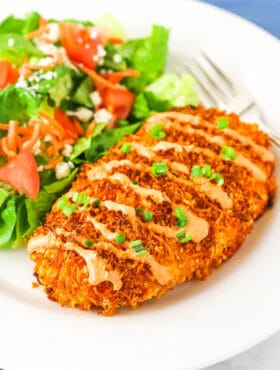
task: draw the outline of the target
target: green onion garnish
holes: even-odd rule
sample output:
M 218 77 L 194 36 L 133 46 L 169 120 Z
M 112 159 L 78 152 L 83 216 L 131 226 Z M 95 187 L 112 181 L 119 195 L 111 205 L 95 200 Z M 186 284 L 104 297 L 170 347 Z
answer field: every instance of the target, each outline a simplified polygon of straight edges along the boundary
M 75 205 L 69 204 L 67 204 L 62 208 L 62 212 L 68 217 L 69 217 L 79 208 Z
M 140 182 L 138 181 L 133 181 L 134 186 L 135 185 L 139 185 Z
M 130 153 L 131 151 L 131 144 L 127 143 L 125 143 L 120 147 L 120 151 L 126 154 Z
M 154 124 L 151 128 L 150 133 L 149 131 L 149 136 L 157 140 L 160 140 L 165 138 L 166 137 L 166 133 L 163 130 L 163 124 L 159 123 L 160 124 Z
M 229 119 L 226 117 L 218 117 L 217 122 L 217 127 L 220 131 L 221 130 L 228 128 L 229 124 Z
M 212 175 L 212 170 L 210 165 L 204 165 L 201 169 L 202 176 L 208 178 Z
M 211 175 L 210 180 L 212 180 L 216 181 L 217 185 L 221 185 L 220 186 L 224 184 L 224 177 L 219 173 L 215 173 Z
M 161 162 L 154 162 L 151 168 L 151 172 L 155 177 L 159 177 L 167 173 L 169 169 L 169 167 L 165 164 L 167 163 Z
M 73 204 L 68 203 L 68 200 L 66 196 L 64 196 L 58 200 L 57 207 L 62 210 L 62 211 L 67 217 L 71 216 L 73 212 L 74 212 L 79 208 L 75 205 L 71 205 Z
M 84 207 L 85 205 L 85 207 L 89 205 L 90 201 L 90 197 L 87 195 L 83 193 L 74 192 L 72 196 L 72 200 L 76 203 L 83 204 Z
M 224 159 L 228 160 L 232 160 L 236 159 L 237 155 L 235 151 L 232 147 L 228 146 L 223 146 L 221 152 L 224 158 Z
M 87 239 L 84 241 L 84 245 L 88 248 L 92 247 L 94 245 L 94 241 L 91 239 Z
M 125 240 L 126 240 L 126 236 L 123 234 L 117 234 L 116 237 L 116 242 L 119 244 L 124 244 Z
M 99 199 L 95 199 L 93 202 L 94 207 L 97 208 L 100 206 L 100 200 Z
M 202 175 L 202 171 L 200 167 L 201 166 L 195 165 L 193 165 L 192 168 L 191 173 L 191 177 L 201 177 Z
M 136 214 L 138 215 L 142 213 L 143 209 L 141 207 L 137 207 L 139 208 L 136 208 Z
M 174 210 L 175 215 L 177 218 L 178 219 L 176 223 L 177 227 L 182 227 L 186 226 L 188 222 L 188 218 L 186 212 L 180 207 L 176 207 Z
M 144 247 L 141 240 L 135 240 L 131 242 L 130 241 L 130 246 L 135 250 L 136 254 L 136 256 L 140 256 L 148 253 L 148 252 Z
M 144 219 L 146 222 L 151 221 L 152 221 L 153 217 L 153 216 L 152 212 L 148 211 L 145 211 L 144 214 Z
M 176 237 L 181 243 L 185 243 L 191 240 L 192 240 L 192 235 L 190 234 L 186 234 L 186 231 L 184 230 L 179 231 L 176 235 Z

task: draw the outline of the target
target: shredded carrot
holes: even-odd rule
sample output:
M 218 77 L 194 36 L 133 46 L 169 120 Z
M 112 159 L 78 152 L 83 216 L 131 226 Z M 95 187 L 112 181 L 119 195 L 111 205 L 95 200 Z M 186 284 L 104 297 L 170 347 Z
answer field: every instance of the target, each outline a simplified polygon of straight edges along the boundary
M 79 63 L 74 63 L 75 65 L 76 66 L 85 73 L 90 76 L 95 86 L 100 89 L 106 88 L 117 89 L 125 89 L 124 87 L 120 85 L 114 84 L 111 82 L 102 77 L 96 72 L 84 66 L 83 64 Z
M 48 23 L 48 20 L 42 17 L 39 19 L 39 28 L 45 27 Z
M 89 125 L 86 131 L 86 135 L 84 136 L 88 137 L 91 136 L 93 132 L 96 125 L 96 123 L 94 119 Z
M 137 71 L 129 68 L 122 71 L 108 73 L 102 76 L 112 83 L 116 84 L 120 82 L 123 79 L 129 77 L 137 77 L 140 75 L 139 71 Z
M 57 164 L 61 162 L 63 159 L 63 157 L 61 156 L 56 159 L 54 159 L 46 165 L 43 167 L 46 169 L 51 169 L 55 168 Z
M 113 44 L 122 44 L 126 41 L 122 38 L 118 37 L 110 37 L 106 40 L 109 40 L 107 41 Z
M 40 36 L 49 30 L 49 28 L 47 24 L 43 26 L 38 28 L 38 29 L 27 34 L 25 36 L 26 39 L 29 40 Z
M 84 131 L 83 128 L 80 123 L 78 119 L 76 118 L 78 117 L 73 117 L 72 120 L 73 125 L 74 125 L 79 136 L 82 136 Z
M 9 149 L 8 142 L 8 138 L 6 137 L 2 138 L 1 141 L 2 149 L 5 154 L 8 158 L 12 158 L 16 156 L 16 152 L 12 150 Z
M 40 124 L 38 123 L 34 125 L 34 127 L 32 135 L 29 141 L 26 141 L 23 145 L 23 149 L 30 149 L 32 151 L 33 148 L 37 141 L 38 141 L 40 132 Z
M 10 149 L 15 152 L 16 150 L 17 141 L 17 137 L 16 130 L 17 132 L 18 121 L 11 120 L 9 124 L 9 128 L 7 138 L 7 142 L 9 149 Z

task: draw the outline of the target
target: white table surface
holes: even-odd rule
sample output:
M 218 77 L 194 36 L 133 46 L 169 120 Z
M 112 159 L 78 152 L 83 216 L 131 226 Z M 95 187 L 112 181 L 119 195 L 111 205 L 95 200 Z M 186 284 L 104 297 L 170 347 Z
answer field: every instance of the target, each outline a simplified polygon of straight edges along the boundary
M 275 334 L 263 342 L 248 350 L 232 358 L 215 365 L 205 368 L 205 370 L 280 370 L 280 331 Z

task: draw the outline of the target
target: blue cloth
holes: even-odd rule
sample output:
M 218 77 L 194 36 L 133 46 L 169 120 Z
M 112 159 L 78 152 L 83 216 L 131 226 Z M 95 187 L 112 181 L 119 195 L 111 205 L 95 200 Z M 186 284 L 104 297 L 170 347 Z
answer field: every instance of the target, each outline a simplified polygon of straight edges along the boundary
M 244 18 L 254 23 L 273 34 L 275 36 L 280 39 L 280 0 L 203 0 L 203 1 L 220 7 L 239 15 Z

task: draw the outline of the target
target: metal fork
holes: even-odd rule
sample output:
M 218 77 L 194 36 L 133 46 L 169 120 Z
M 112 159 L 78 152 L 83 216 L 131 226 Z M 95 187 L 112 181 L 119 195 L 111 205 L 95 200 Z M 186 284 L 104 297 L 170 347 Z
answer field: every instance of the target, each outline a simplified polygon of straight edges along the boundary
M 242 118 L 248 111 L 253 110 L 254 114 L 258 116 L 258 123 L 261 129 L 267 133 L 270 139 L 276 146 L 280 147 L 280 134 L 277 135 L 265 122 L 264 118 L 252 97 L 249 94 L 245 89 L 232 81 L 226 74 L 205 52 L 201 51 L 197 57 L 192 57 L 188 62 L 176 67 L 176 72 L 181 73 L 186 70 L 195 77 L 197 84 L 197 89 L 199 93 L 201 103 L 205 106 L 215 106 L 230 112 L 235 112 Z

